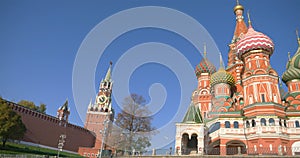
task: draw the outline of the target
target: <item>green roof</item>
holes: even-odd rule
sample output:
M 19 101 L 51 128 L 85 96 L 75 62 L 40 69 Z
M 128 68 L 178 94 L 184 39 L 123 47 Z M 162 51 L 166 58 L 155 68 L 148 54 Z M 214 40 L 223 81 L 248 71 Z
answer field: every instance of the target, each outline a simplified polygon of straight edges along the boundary
M 203 122 L 199 108 L 195 106 L 192 104 L 191 104 L 188 109 L 187 113 L 186 113 L 184 118 L 182 122 L 185 123 L 203 123 Z

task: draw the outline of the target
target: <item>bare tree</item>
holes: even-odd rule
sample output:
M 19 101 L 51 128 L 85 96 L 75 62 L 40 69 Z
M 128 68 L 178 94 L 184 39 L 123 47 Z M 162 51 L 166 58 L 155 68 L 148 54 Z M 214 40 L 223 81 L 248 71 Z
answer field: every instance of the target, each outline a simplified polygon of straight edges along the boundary
M 142 96 L 135 94 L 131 94 L 130 96 L 125 98 L 123 104 L 123 110 L 118 114 L 116 119 L 115 124 L 122 129 L 122 134 L 121 132 L 119 141 L 120 139 L 119 147 L 122 150 L 130 151 L 130 152 L 134 151 L 139 152 L 144 152 L 145 149 L 151 145 L 150 140 L 153 133 L 155 129 L 156 128 L 152 127 L 151 122 L 153 119 L 149 110 L 145 105 L 146 101 L 145 100 Z

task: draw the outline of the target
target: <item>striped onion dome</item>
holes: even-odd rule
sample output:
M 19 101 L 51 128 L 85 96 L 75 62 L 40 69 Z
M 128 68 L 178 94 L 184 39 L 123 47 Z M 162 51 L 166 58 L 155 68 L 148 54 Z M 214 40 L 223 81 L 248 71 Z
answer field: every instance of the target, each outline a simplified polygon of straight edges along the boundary
M 231 85 L 229 86 L 233 86 L 235 83 L 234 77 L 231 74 L 224 70 L 225 69 L 221 67 L 217 72 L 211 75 L 210 82 L 211 86 L 213 86 L 219 83 L 225 83 Z
M 272 54 L 274 49 L 274 45 L 272 41 L 269 37 L 262 33 L 254 30 L 250 24 L 247 33 L 237 42 L 236 49 L 238 56 L 241 58 L 243 54 L 244 54 L 252 50 L 261 49 L 266 50 L 270 55 Z
M 207 73 L 212 74 L 216 72 L 216 69 L 214 65 L 209 61 L 208 60 L 205 56 L 200 63 L 196 66 L 195 71 L 197 77 L 198 77 L 202 74 L 200 73 Z
M 299 43 L 298 49 L 293 57 L 290 59 L 289 60 L 286 66 L 286 70 L 283 75 L 282 77 L 282 81 L 286 83 L 286 82 L 297 79 L 300 80 L 300 40 L 298 37 L 298 45 Z

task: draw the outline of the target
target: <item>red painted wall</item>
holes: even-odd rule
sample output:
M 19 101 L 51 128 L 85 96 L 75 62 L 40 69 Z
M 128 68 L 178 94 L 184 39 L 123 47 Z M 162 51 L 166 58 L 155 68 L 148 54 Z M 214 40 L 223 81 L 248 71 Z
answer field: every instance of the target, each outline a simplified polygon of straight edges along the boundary
M 68 123 L 64 122 L 60 122 L 58 118 L 45 114 L 34 111 L 30 109 L 11 102 L 7 102 L 12 109 L 20 115 L 21 115 L 23 123 L 24 123 L 27 129 L 23 141 L 44 145 L 52 147 L 57 148 L 59 136 L 62 134 L 66 134 L 66 137 L 63 149 L 72 151 L 77 152 L 80 147 L 93 147 L 96 139 L 94 133 L 82 127 Z

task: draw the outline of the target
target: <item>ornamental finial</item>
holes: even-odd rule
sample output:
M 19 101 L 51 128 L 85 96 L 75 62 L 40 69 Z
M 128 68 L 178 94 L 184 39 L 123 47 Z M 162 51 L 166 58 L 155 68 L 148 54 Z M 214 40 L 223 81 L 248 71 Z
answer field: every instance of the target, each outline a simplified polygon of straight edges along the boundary
M 206 48 L 206 43 L 204 43 L 204 50 L 203 55 L 204 53 L 204 57 L 205 59 L 207 55 Z
M 248 23 L 249 27 L 252 27 L 252 23 L 250 17 L 250 12 L 249 9 L 247 13 L 248 19 Z
M 240 5 L 239 2 L 239 0 L 236 0 L 236 4 L 239 5 Z
M 289 62 L 291 60 L 290 53 L 291 52 L 288 52 L 288 56 Z
M 219 52 L 220 62 L 220 69 L 219 67 L 220 70 L 224 69 L 222 57 L 221 52 Z

